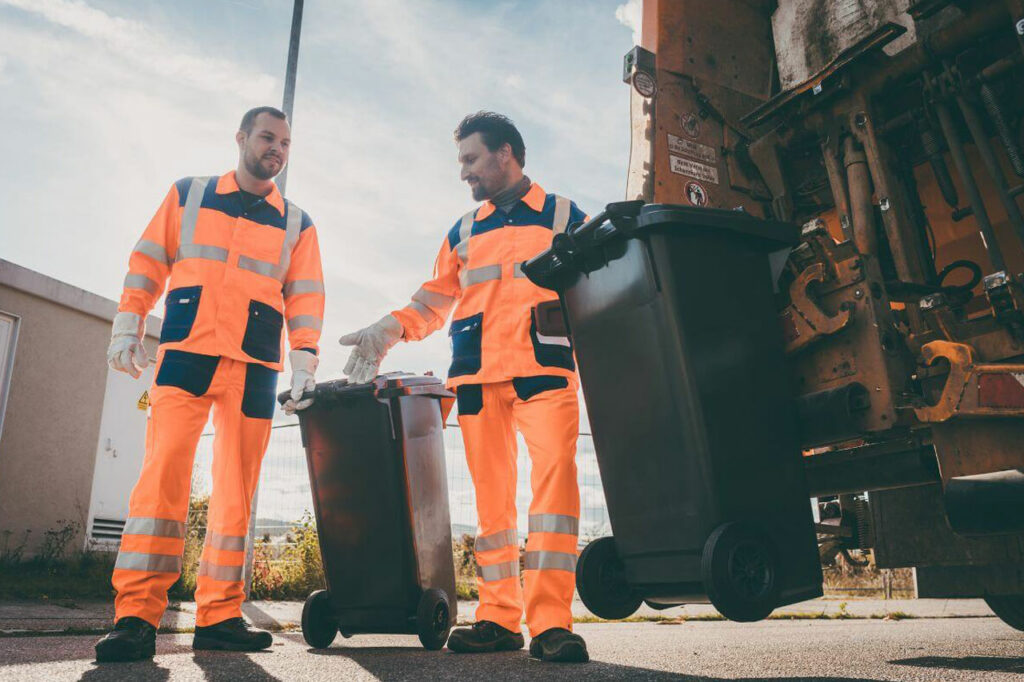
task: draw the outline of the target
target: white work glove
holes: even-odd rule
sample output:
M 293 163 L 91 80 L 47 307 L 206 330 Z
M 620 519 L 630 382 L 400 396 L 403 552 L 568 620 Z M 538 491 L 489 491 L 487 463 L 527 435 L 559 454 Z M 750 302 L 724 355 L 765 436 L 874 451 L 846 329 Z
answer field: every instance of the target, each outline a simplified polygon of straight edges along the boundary
M 318 363 L 318 357 L 311 352 L 304 350 L 292 350 L 289 354 L 289 359 L 292 370 L 291 379 L 290 397 L 282 406 L 285 413 L 291 415 L 310 406 L 314 402 L 314 398 L 301 399 L 304 393 L 315 389 L 316 384 L 314 376 Z
M 149 360 L 142 341 L 144 330 L 144 321 L 142 317 L 136 314 L 127 312 L 118 312 L 114 319 L 110 344 L 108 348 L 107 357 L 109 366 L 116 370 L 128 373 L 134 378 L 138 378 L 141 374 L 141 370 L 149 366 Z
M 345 346 L 354 346 L 344 370 L 350 382 L 356 384 L 369 382 L 376 377 L 379 366 L 389 349 L 403 337 L 404 329 L 399 321 L 392 315 L 386 315 L 373 325 L 341 337 L 339 343 Z

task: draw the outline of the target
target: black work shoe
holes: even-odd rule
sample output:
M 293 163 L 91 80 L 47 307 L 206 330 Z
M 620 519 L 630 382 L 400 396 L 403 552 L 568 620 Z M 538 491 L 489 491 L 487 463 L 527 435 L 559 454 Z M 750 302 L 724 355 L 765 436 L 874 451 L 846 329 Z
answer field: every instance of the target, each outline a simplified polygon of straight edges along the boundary
M 193 642 L 193 649 L 200 650 L 257 651 L 270 647 L 273 640 L 272 636 L 269 632 L 254 628 L 241 617 L 235 617 L 210 626 L 196 627 Z
M 96 662 L 115 662 L 134 661 L 153 657 L 155 652 L 156 628 L 147 622 L 137 617 L 128 616 L 120 619 L 116 622 L 113 630 L 95 644 Z
M 580 636 L 564 628 L 551 628 L 538 635 L 531 640 L 529 651 L 531 657 L 550 662 L 560 662 L 583 663 L 589 661 L 589 656 L 585 642 Z
M 511 651 L 523 648 L 524 640 L 522 633 L 509 630 L 491 621 L 477 621 L 473 626 L 460 628 L 453 630 L 446 645 L 451 651 L 459 653 L 485 653 L 501 651 Z

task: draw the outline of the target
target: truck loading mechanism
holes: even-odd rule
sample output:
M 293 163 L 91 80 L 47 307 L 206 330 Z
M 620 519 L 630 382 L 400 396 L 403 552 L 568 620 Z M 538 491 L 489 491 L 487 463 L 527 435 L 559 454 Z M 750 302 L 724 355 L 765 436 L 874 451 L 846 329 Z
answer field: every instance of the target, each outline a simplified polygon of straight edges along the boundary
M 737 210 L 803 225 L 800 245 L 790 252 L 778 281 L 777 310 L 798 401 L 810 494 L 840 496 L 841 522 L 819 525 L 821 543 L 833 550 L 873 547 L 879 567 L 917 567 L 919 596 L 984 596 L 1003 620 L 1024 630 L 1024 217 L 1024 0 L 643 0 L 642 44 L 625 56 L 624 80 L 630 85 L 632 140 L 626 199 Z

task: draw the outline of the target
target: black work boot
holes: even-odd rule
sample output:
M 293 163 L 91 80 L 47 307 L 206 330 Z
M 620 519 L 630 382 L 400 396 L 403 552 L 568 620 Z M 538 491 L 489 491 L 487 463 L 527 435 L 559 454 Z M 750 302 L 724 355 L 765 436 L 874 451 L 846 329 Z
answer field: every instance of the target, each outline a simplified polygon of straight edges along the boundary
M 95 644 L 96 662 L 117 662 L 134 661 L 153 657 L 155 652 L 156 628 L 147 622 L 137 617 L 129 616 L 117 620 L 112 631 Z
M 193 649 L 198 650 L 257 651 L 270 647 L 273 641 L 272 636 L 269 632 L 254 628 L 241 617 L 235 617 L 210 626 L 196 627 L 193 642 Z
M 447 646 L 451 651 L 459 653 L 487 653 L 501 651 L 511 651 L 523 648 L 524 640 L 522 633 L 509 630 L 491 621 L 482 620 L 477 622 L 471 627 L 458 628 L 453 631 L 448 639 Z
M 580 636 L 564 628 L 551 628 L 534 637 L 531 641 L 529 651 L 531 657 L 550 662 L 560 662 L 583 663 L 589 661 L 589 656 L 585 642 Z

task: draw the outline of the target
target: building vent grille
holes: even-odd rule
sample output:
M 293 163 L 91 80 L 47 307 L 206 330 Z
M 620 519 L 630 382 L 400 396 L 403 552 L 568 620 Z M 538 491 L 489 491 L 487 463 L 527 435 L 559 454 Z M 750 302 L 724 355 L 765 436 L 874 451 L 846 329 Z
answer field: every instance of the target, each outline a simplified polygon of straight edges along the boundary
M 91 538 L 96 541 L 111 542 L 120 542 L 124 530 L 125 520 L 111 519 L 106 519 L 97 517 L 93 519 L 91 531 Z

